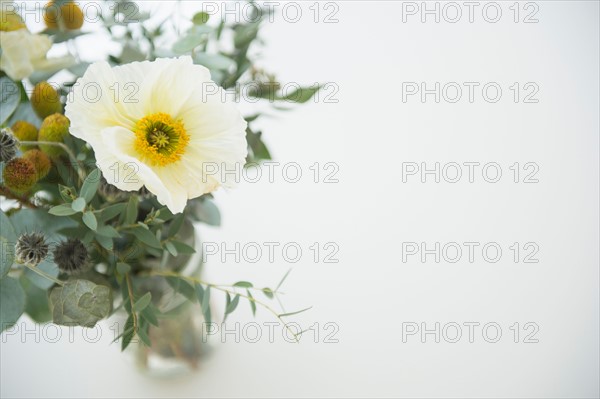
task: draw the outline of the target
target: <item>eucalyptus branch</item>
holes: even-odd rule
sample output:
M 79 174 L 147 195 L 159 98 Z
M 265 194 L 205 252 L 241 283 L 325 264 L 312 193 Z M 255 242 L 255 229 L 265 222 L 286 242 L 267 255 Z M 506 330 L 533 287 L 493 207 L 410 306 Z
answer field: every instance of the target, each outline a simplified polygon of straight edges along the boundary
M 147 272 L 146 275 L 151 276 L 174 277 L 181 278 L 195 284 L 205 285 L 231 295 L 236 295 L 246 299 L 260 306 L 269 312 L 281 322 L 287 331 L 291 333 L 295 341 L 299 342 L 299 333 L 294 332 L 288 323 L 283 320 L 283 317 L 290 314 L 281 314 L 267 304 L 251 296 L 235 291 L 236 286 L 228 285 L 216 285 L 197 278 L 183 275 L 174 272 L 153 270 Z

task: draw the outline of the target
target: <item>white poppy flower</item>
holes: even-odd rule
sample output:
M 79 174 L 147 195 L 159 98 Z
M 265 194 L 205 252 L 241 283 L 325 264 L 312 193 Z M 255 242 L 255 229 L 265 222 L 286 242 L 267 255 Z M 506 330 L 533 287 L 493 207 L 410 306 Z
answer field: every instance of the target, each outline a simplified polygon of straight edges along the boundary
M 232 186 L 237 177 L 232 173 L 214 173 L 215 167 L 220 171 L 240 170 L 247 155 L 247 143 L 245 138 L 246 122 L 234 104 L 223 101 L 220 87 L 217 94 L 207 95 L 207 87 L 214 94 L 217 85 L 210 80 L 208 68 L 193 64 L 191 57 L 182 57 L 177 59 L 158 59 L 154 61 L 136 62 L 111 68 L 105 61 L 92 64 L 74 86 L 68 100 L 65 114 L 71 121 L 70 132 L 90 144 L 95 152 L 97 163 L 107 181 L 123 191 L 135 191 L 144 186 L 174 213 L 182 212 L 188 200 L 213 191 L 220 186 Z
M 71 56 L 53 58 L 46 58 L 46 54 L 52 46 L 52 42 L 48 36 L 44 34 L 33 34 L 25 28 L 12 31 L 0 31 L 0 46 L 2 50 L 0 57 L 0 69 L 4 71 L 9 77 L 15 81 L 19 81 L 30 76 L 35 71 L 45 72 L 56 71 L 71 66 L 76 60 Z

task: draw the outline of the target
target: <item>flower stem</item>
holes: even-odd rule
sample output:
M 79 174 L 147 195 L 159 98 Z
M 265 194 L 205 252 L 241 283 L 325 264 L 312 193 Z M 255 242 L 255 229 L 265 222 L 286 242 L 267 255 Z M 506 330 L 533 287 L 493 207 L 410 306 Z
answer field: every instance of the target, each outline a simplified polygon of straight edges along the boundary
M 22 264 L 30 270 L 47 279 L 61 286 L 64 286 L 64 282 L 56 278 L 51 276 L 34 266 L 26 263 Z
M 133 291 L 130 274 L 126 272 L 125 276 L 129 297 L 131 308 L 131 312 L 133 324 L 133 333 L 136 334 L 138 330 L 138 326 L 137 315 L 134 308 L 134 296 Z

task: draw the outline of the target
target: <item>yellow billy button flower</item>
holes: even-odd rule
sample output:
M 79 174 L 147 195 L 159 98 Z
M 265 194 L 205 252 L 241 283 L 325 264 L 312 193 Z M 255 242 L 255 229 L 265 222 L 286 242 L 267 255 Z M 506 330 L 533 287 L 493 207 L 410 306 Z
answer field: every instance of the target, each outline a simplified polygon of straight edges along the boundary
M 44 141 L 62 143 L 69 133 L 69 120 L 64 115 L 56 113 L 45 118 L 40 128 L 38 136 L 38 141 L 42 142 Z M 47 144 L 39 144 L 40 149 L 53 159 L 64 154 L 64 150 L 58 146 Z
M 71 122 L 70 133 L 88 143 L 94 150 L 96 161 L 108 183 L 123 191 L 139 191 L 143 186 L 174 213 L 182 213 L 188 200 L 213 191 L 220 187 L 232 187 L 237 181 L 234 171 L 241 170 L 247 156 L 246 123 L 234 103 L 227 101 L 222 89 L 211 80 L 209 69 L 193 63 L 190 56 L 174 59 L 160 58 L 154 61 L 135 62 L 111 68 L 105 61 L 90 65 L 83 76 L 73 86 L 65 112 Z M 117 99 L 111 95 L 111 87 L 127 85 L 137 88 L 135 98 Z M 93 84 L 100 95 L 91 100 L 84 88 Z
M 47 155 L 43 152 L 37 149 L 27 151 L 23 154 L 23 158 L 30 161 L 34 167 L 36 171 L 37 175 L 37 179 L 39 180 L 47 176 L 51 168 L 51 161 Z
M 80 29 L 82 27 L 84 20 L 83 12 L 79 6 L 73 2 L 69 2 L 59 7 L 53 0 L 44 6 L 44 21 L 47 27 L 51 29 L 57 29 L 61 27 L 60 24 L 63 24 L 64 28 L 72 30 Z
M 14 123 L 11 128 L 13 133 L 18 140 L 23 141 L 37 141 L 38 135 L 38 129 L 32 124 L 26 121 L 20 120 Z M 24 152 L 35 147 L 34 146 L 22 145 L 21 148 Z
M 38 116 L 42 119 L 50 115 L 61 112 L 62 108 L 62 105 L 60 101 L 60 96 L 57 90 L 52 85 L 47 82 L 41 82 L 35 85 L 30 99 L 32 107 Z
M 13 31 L 26 28 L 26 26 L 21 17 L 13 11 L 7 10 L 0 10 L 0 31 L 4 31 L 6 32 Z
M 37 173 L 33 164 L 28 160 L 21 158 L 14 158 L 5 165 L 3 172 L 4 185 L 13 191 L 19 193 L 23 193 L 32 188 L 37 181 Z

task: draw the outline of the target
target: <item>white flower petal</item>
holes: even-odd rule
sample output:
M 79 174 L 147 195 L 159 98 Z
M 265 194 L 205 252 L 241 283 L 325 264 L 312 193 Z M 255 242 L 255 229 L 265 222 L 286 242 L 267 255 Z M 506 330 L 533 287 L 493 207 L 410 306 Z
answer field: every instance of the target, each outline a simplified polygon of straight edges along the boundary
M 214 94 L 215 87 L 206 68 L 194 64 L 189 56 L 176 59 L 158 59 L 154 61 L 136 62 L 112 68 L 106 63 L 97 63 L 89 67 L 84 76 L 77 81 L 72 100 L 67 104 L 66 115 L 71 121 L 71 133 L 88 142 L 95 151 L 99 166 L 108 182 L 125 191 L 137 190 L 143 185 L 174 213 L 182 212 L 188 200 L 213 191 L 220 186 L 232 186 L 236 181 L 236 174 L 221 173 L 223 168 L 241 171 L 247 155 L 247 144 L 245 138 L 246 122 L 233 104 L 223 102 L 223 96 Z M 189 139 L 179 160 L 153 161 L 134 145 L 138 139 L 134 131 L 139 120 L 153 117 L 157 114 L 166 114 L 175 121 L 180 121 Z M 86 101 L 86 85 L 99 90 L 101 95 L 93 101 Z M 129 101 L 121 97 L 118 102 L 114 97 L 115 88 L 126 89 L 129 83 Z M 209 89 L 213 95 L 205 95 Z M 129 174 L 129 179 L 125 178 L 122 174 Z

